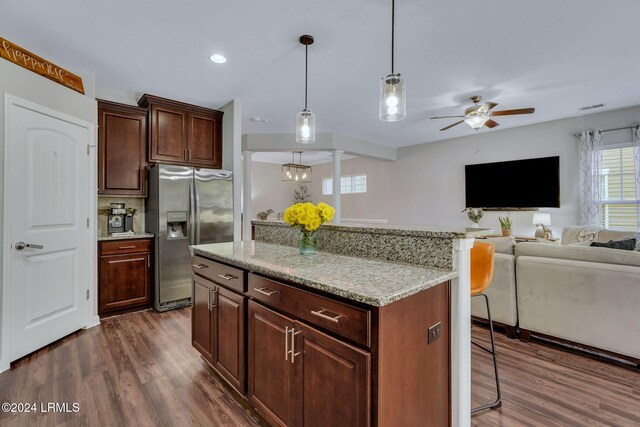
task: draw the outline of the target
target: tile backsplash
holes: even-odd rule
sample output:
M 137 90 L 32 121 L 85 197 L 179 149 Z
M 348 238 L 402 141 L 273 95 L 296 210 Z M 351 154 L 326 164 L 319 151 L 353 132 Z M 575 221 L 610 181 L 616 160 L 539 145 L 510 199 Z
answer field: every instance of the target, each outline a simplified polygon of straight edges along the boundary
M 98 199 L 98 235 L 107 235 L 107 226 L 108 218 L 105 210 L 110 208 L 110 203 L 125 203 L 125 207 L 130 208 L 135 208 L 137 212 L 134 217 L 134 232 L 145 232 L 144 215 L 144 199 L 139 198 L 115 197 L 101 196 Z

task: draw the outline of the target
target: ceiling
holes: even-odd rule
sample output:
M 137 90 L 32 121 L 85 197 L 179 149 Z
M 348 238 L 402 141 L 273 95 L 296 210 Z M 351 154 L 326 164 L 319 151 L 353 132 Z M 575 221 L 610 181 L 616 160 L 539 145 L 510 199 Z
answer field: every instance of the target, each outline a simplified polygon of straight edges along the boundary
M 478 94 L 501 105 L 497 109 L 536 106 L 533 116 L 501 117 L 499 129 L 579 115 L 581 106 L 605 103 L 604 111 L 638 104 L 640 63 L 637 47 L 637 26 L 640 4 L 637 0 L 481 0 L 397 0 L 396 5 L 396 68 L 407 81 L 407 119 L 388 124 L 377 120 L 379 79 L 390 71 L 390 0 L 250 0 L 238 1 L 192 0 L 185 4 L 155 0 L 136 0 L 37 2 L 2 0 L 0 7 L 1 36 L 70 68 L 94 72 L 98 94 L 121 93 L 136 97 L 146 92 L 217 108 L 235 97 L 242 100 L 244 133 L 294 132 L 294 114 L 303 107 L 304 48 L 297 42 L 300 34 L 312 34 L 317 42 L 309 48 L 309 106 L 317 115 L 317 131 L 340 133 L 398 147 L 475 133 L 466 124 L 443 133 L 437 130 L 453 121 L 427 119 L 433 115 L 460 114 L 469 104 L 468 97 Z M 207 58 L 214 52 L 227 56 L 227 64 L 214 64 Z M 268 123 L 254 123 L 248 120 L 255 115 L 267 119 Z
M 292 163 L 292 152 L 254 152 L 252 155 L 252 161 L 279 164 Z M 329 163 L 333 161 L 333 156 L 331 152 L 321 151 L 305 151 L 302 155 L 302 163 L 306 165 L 315 165 L 325 163 Z M 355 156 L 345 155 L 344 154 L 340 156 L 341 160 L 346 160 L 355 158 Z M 298 156 L 296 153 L 294 163 L 299 163 L 300 161 Z

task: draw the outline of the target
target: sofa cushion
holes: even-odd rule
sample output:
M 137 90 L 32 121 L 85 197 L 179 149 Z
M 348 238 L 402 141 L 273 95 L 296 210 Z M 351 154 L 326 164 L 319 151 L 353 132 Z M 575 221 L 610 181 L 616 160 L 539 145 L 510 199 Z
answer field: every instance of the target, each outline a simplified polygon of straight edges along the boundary
M 514 255 L 515 238 L 511 237 L 497 237 L 493 238 L 489 238 L 482 240 L 486 242 L 494 244 L 495 250 L 496 253 L 500 253 L 510 255 Z
M 516 257 L 523 256 L 529 256 L 592 262 L 613 264 L 635 266 L 640 266 L 640 252 L 636 251 L 613 251 L 607 248 L 571 245 L 567 246 L 541 243 L 531 242 L 525 242 L 516 245 L 515 250 Z
M 636 239 L 635 239 L 611 240 L 605 243 L 599 242 L 591 242 L 590 246 L 597 247 L 602 247 L 621 250 L 634 250 L 636 246 Z
M 636 239 L 636 233 L 634 232 L 622 231 L 618 231 L 606 229 L 603 229 L 598 232 L 596 240 L 597 242 L 606 243 L 610 241 L 617 241 L 625 239 Z
M 578 243 L 590 242 L 596 240 L 599 233 L 602 229 L 601 227 L 593 226 L 565 226 L 563 230 L 561 238 L 561 245 L 570 245 Z
M 640 251 L 640 232 L 636 234 L 636 242 L 635 251 Z

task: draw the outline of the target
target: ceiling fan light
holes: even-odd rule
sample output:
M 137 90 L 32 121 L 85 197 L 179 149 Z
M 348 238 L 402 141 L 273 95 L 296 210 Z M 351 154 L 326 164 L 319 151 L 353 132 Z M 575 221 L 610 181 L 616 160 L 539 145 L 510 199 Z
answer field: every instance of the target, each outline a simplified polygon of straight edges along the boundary
M 490 116 L 489 115 L 485 115 L 479 114 L 481 115 L 476 115 L 469 117 L 467 117 L 464 121 L 472 128 L 476 130 L 481 129 L 490 118 Z
M 297 113 L 296 118 L 296 142 L 303 144 L 310 144 L 315 143 L 316 126 L 315 125 L 315 114 L 310 110 L 304 109 Z
M 397 74 L 389 74 L 381 80 L 380 87 L 379 110 L 379 118 L 383 121 L 398 121 L 404 119 L 406 116 L 406 107 L 405 84 L 404 80 L 399 73 Z

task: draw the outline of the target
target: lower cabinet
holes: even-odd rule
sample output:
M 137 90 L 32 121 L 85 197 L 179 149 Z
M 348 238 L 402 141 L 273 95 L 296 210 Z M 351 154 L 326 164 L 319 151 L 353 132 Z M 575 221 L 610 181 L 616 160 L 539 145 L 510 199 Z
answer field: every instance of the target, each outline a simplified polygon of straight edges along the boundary
M 99 249 L 98 314 L 101 315 L 116 311 L 150 305 L 152 301 L 152 278 L 150 240 L 135 240 L 123 242 L 119 241 L 100 242 Z
M 246 297 L 231 291 L 208 280 L 194 274 L 193 279 L 192 317 L 192 344 L 215 369 L 222 376 L 235 388 L 244 395 L 246 391 L 245 332 L 246 304 Z
M 341 425 L 357 427 L 370 425 L 370 354 L 271 310 L 250 300 L 249 305 L 249 383 L 248 398 L 257 410 L 273 425 L 286 426 L 324 426 Z

